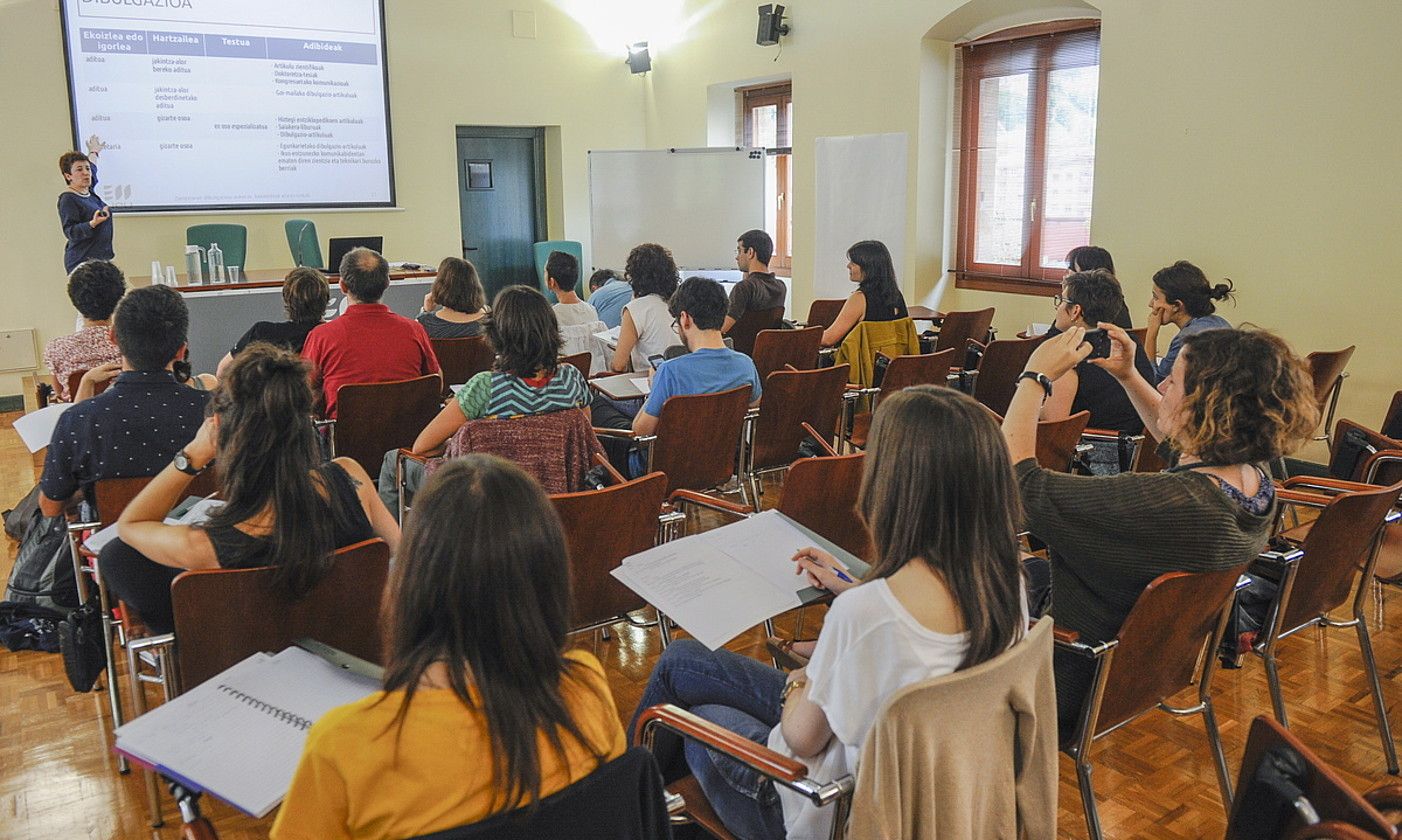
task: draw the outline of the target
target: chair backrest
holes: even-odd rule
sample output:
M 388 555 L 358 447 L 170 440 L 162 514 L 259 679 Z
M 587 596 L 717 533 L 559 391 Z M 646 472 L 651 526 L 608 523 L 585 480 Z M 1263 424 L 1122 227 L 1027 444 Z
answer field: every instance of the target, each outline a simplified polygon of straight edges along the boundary
M 1310 370 L 1316 398 L 1322 412 L 1326 410 L 1330 396 L 1340 379 L 1356 348 L 1351 345 L 1338 351 L 1317 351 L 1309 353 L 1306 360 Z
M 464 384 L 474 375 L 480 372 L 490 370 L 495 360 L 495 354 L 484 336 L 479 335 L 461 338 L 445 339 L 429 339 L 443 375 L 444 387 Z
M 1047 469 L 1059 472 L 1070 472 L 1076 448 L 1089 421 L 1090 413 L 1087 409 L 1066 418 L 1048 421 L 1038 421 L 1036 456 L 1039 465 Z
M 151 481 L 153 476 L 137 477 L 100 479 L 95 483 L 94 500 L 100 521 L 105 524 L 115 523 L 126 507 Z M 216 492 L 220 486 L 216 466 L 204 471 L 192 479 L 186 489 L 184 496 L 206 497 Z
M 785 476 L 777 510 L 865 561 L 872 562 L 874 558 L 870 535 L 857 509 L 857 503 L 862 475 L 864 452 L 848 455 L 799 459 L 793 462 Z
M 289 219 L 283 224 L 294 266 L 308 266 L 324 270 L 324 260 L 320 247 L 315 223 L 307 219 Z
M 799 370 L 811 370 L 817 365 L 823 327 L 810 326 L 802 329 L 763 329 L 755 336 L 752 355 L 757 370 L 762 382 L 772 372 L 785 369 L 789 365 Z
M 1158 451 L 1161 442 L 1146 429 L 1143 433 L 1143 439 L 1136 450 L 1131 467 L 1131 472 L 1160 472 L 1167 468 L 1167 462 L 1159 456 Z
M 785 310 L 783 306 L 764 309 L 754 309 L 746 311 L 726 335 L 733 341 L 733 349 L 746 355 L 753 355 L 756 336 L 762 330 L 773 330 L 780 326 Z
M 1334 770 L 1292 733 L 1269 716 L 1261 715 L 1252 720 L 1224 840 L 1238 840 L 1263 836 L 1262 827 L 1274 827 L 1280 837 L 1288 836 L 1286 832 L 1302 825 L 1292 801 L 1269 789 L 1270 777 L 1280 777 L 1297 787 L 1315 810 L 1322 822 L 1337 821 L 1363 829 L 1367 837 L 1395 837 L 1395 830 L 1388 819 L 1371 805 Z M 1301 772 L 1287 772 L 1282 764 L 1291 769 Z
M 903 687 L 885 700 L 862 747 L 848 826 L 848 837 L 1015 837 L 1053 833 L 1056 822 L 1057 755 L 1055 690 L 1052 661 L 1052 619 L 1044 616 L 1027 636 L 996 657 L 972 667 Z M 977 801 L 951 806 L 935 779 L 957 779 L 961 789 L 982 792 Z
M 547 493 L 577 492 L 585 488 L 585 475 L 594 462 L 594 456 L 605 454 L 583 409 L 572 408 L 547 413 L 501 418 L 487 418 L 467 421 L 447 442 L 443 458 L 428 461 L 428 472 L 434 472 L 446 460 L 471 453 L 493 454 L 514 462 L 539 482 Z
M 591 369 L 593 362 L 593 355 L 588 352 L 582 352 L 568 355 L 562 355 L 559 360 L 561 365 L 567 364 L 576 368 L 584 379 L 588 379 L 591 373 Z
M 1212 572 L 1168 572 L 1157 577 L 1145 587 L 1121 627 L 1095 727 L 1097 736 L 1132 718 L 1191 685 L 1197 677 L 1198 663 L 1205 643 L 1214 636 L 1230 594 L 1245 565 Z
M 1367 560 L 1384 522 L 1384 518 L 1402 492 L 1402 482 L 1388 487 L 1342 494 L 1332 498 L 1311 527 L 1302 545 L 1304 556 L 1299 560 L 1295 579 L 1281 626 L 1283 630 L 1290 630 L 1338 607 L 1349 598 L 1357 571 Z
M 809 326 L 818 325 L 825 329 L 835 322 L 845 303 L 845 299 L 816 299 L 811 302 L 805 324 Z
M 418 435 L 436 415 L 440 409 L 442 384 L 437 374 L 429 374 L 418 378 L 388 382 L 345 384 L 337 390 L 337 421 L 335 431 L 336 455 L 353 458 L 372 476 L 378 476 L 386 451 L 411 447 Z
M 586 358 L 586 368 L 585 372 L 586 379 L 590 373 L 604 372 L 612 350 L 595 334 L 607 331 L 608 327 L 602 320 L 595 320 L 584 324 L 573 324 L 561 327 L 562 348 L 560 352 L 564 355 L 584 354 Z
M 877 405 L 888 396 L 906 388 L 918 385 L 948 385 L 948 373 L 958 363 L 957 350 L 951 348 L 928 354 L 910 354 L 891 357 L 880 385 L 880 393 L 877 397 Z
M 273 582 L 274 567 L 185 571 L 173 581 L 171 591 L 181 689 L 186 691 L 257 652 L 281 650 L 300 638 L 309 637 L 370 662 L 382 664 L 381 607 L 389 566 L 390 547 L 381 539 L 372 539 L 337 550 L 332 567 L 304 598 L 294 599 Z
M 186 244 L 206 248 L 212 243 L 217 243 L 222 252 L 225 265 L 247 267 L 247 227 L 241 224 L 216 223 L 195 225 L 187 227 Z
M 799 371 L 783 370 L 772 372 L 764 381 L 763 398 L 753 434 L 754 468 L 764 469 L 788 464 L 798 456 L 799 446 L 807 435 L 801 425 L 806 422 L 821 433 L 830 435 L 835 431 L 849 372 L 849 366 L 845 364 L 826 368 Z
M 1006 413 L 1016 389 L 1016 379 L 1024 370 L 1032 352 L 1045 340 L 1045 335 L 1026 339 L 995 340 L 986 346 L 978 364 L 973 396 L 981 403 L 1001 416 Z
M 1381 433 L 1392 438 L 1402 438 L 1402 390 L 1398 390 L 1393 396 L 1380 428 Z
M 550 254 L 555 251 L 561 251 L 573 255 L 580 266 L 581 272 L 579 287 L 576 291 L 582 291 L 584 284 L 582 245 L 579 241 L 565 240 L 551 240 L 534 243 L 532 247 L 533 258 L 540 290 L 545 293 L 552 303 L 557 302 L 557 298 L 546 288 L 545 273 L 545 268 Z
M 1127 329 L 1126 331 L 1140 347 L 1145 347 L 1147 335 L 1147 327 Z M 1145 352 L 1149 352 L 1147 348 Z
M 668 494 L 677 489 L 704 491 L 727 481 L 735 473 L 736 457 L 745 418 L 751 398 L 751 386 L 746 385 L 723 392 L 669 397 L 662 407 L 655 433 L 652 469 L 664 472 L 668 478 Z
M 962 353 L 967 346 L 967 341 L 971 339 L 981 342 L 986 342 L 995 312 L 994 306 L 982 310 L 970 311 L 954 311 L 946 313 L 941 322 L 935 350 L 955 349 Z
M 627 557 L 656 545 L 659 512 L 666 495 L 667 476 L 657 471 L 637 479 L 598 490 L 551 495 L 551 500 L 561 520 L 569 551 L 573 601 L 571 628 L 587 627 L 644 607 L 644 600 L 609 574 Z
M 1402 441 L 1372 430 L 1345 417 L 1336 422 L 1328 468 L 1331 476 L 1339 479 L 1382 484 L 1392 483 L 1393 479 L 1388 479 L 1386 475 L 1369 480 L 1365 476 L 1366 467 L 1373 452 L 1402 449 Z
M 67 380 L 67 391 L 70 401 L 76 397 L 83 376 L 88 373 L 88 370 L 78 370 L 71 373 Z M 113 378 L 94 383 L 93 395 L 102 394 L 115 380 L 115 376 Z
M 912 320 L 907 317 L 890 321 L 861 321 L 843 339 L 834 356 L 835 362 L 852 364 L 850 376 L 851 382 L 864 386 L 872 385 L 874 379 L 876 358 L 878 354 L 893 358 L 897 356 L 919 354 L 921 349 L 917 331 Z

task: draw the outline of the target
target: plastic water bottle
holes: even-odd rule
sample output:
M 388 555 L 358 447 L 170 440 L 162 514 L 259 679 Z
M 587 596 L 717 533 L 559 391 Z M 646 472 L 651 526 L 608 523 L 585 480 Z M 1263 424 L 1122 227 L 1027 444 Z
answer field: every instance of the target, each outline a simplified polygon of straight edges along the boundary
M 185 249 L 187 285 L 194 286 L 203 285 L 203 263 L 201 252 L 205 250 L 196 245 L 187 245 Z
M 226 281 L 226 273 L 223 255 L 222 251 L 216 243 L 211 243 L 207 252 L 207 258 L 209 269 L 209 275 L 212 283 L 221 284 Z

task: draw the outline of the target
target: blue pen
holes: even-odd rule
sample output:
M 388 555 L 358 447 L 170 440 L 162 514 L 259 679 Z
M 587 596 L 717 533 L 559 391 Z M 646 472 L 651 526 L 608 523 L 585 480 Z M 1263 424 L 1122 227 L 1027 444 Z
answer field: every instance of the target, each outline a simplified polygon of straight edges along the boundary
M 840 580 L 850 583 L 856 582 L 838 567 L 832 567 L 831 569 Z

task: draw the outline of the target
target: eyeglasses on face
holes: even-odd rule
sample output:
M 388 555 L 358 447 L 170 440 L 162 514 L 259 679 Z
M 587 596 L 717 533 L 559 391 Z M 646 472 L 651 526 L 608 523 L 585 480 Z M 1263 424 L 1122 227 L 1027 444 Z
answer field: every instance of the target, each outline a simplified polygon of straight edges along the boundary
M 1059 293 L 1052 296 L 1052 300 L 1054 307 L 1059 308 L 1063 303 L 1069 305 L 1077 305 L 1075 302 L 1062 294 Z

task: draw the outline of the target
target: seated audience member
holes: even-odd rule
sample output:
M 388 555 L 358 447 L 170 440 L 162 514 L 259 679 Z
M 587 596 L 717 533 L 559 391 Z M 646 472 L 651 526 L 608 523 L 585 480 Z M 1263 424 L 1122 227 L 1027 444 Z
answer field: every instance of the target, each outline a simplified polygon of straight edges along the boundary
M 753 359 L 727 347 L 720 331 L 727 307 L 726 293 L 718 281 L 692 276 L 679 286 L 670 301 L 668 310 L 689 352 L 661 363 L 652 378 L 651 388 L 645 403 L 609 400 L 601 395 L 594 400 L 594 424 L 599 427 L 629 429 L 637 436 L 654 433 L 664 403 L 673 396 L 722 392 L 745 385 L 751 386 L 751 401 L 758 403 L 762 387 Z M 606 437 L 600 440 L 616 462 L 629 441 Z M 640 476 L 645 466 L 639 453 L 634 452 L 627 471 Z
M 301 354 L 313 365 L 313 382 L 322 389 L 325 417 L 336 418 L 337 391 L 342 385 L 405 380 L 440 371 L 423 325 L 396 314 L 379 301 L 389 284 L 388 264 L 380 254 L 363 247 L 348 252 L 340 264 L 340 287 L 351 303 L 342 315 L 313 329 L 306 338 Z
M 90 501 L 92 485 L 100 479 L 150 476 L 160 471 L 183 444 L 189 441 L 201 424 L 210 394 L 177 382 L 172 370 L 185 353 L 189 313 L 180 294 L 168 286 L 152 286 L 132 290 L 119 303 L 113 315 L 112 333 L 122 357 L 120 373 L 105 392 L 75 405 L 59 417 L 47 453 L 40 483 L 40 503 L 45 515 L 56 515 L 81 491 Z
M 1145 346 L 1151 356 L 1156 356 L 1159 332 L 1163 326 L 1173 323 L 1178 329 L 1164 356 L 1156 359 L 1156 375 L 1161 380 L 1168 376 L 1187 336 L 1206 330 L 1232 328 L 1230 322 L 1215 313 L 1214 301 L 1233 297 L 1231 280 L 1212 286 L 1201 269 L 1189 262 L 1181 260 L 1155 273 L 1147 323 Z
M 124 275 L 113 263 L 100 260 L 88 260 L 78 265 L 69 277 L 67 289 L 69 298 L 82 317 L 83 328 L 72 334 L 58 337 L 48 342 L 43 351 L 43 361 L 50 371 L 58 400 L 67 402 L 73 399 L 68 387 L 68 379 L 74 372 L 90 370 L 104 364 L 119 364 L 121 360 L 120 350 L 111 338 L 111 319 L 113 311 L 126 291 Z
M 1137 434 L 1144 427 L 1126 391 L 1112 376 L 1089 361 L 1083 361 L 1055 382 L 1053 396 L 1043 405 L 1041 417 L 1046 420 L 1060 419 L 1084 410 L 1091 411 L 1088 427 Z M 1054 298 L 1057 307 L 1053 326 L 1049 334 L 1056 335 L 1074 326 L 1089 330 L 1109 320 L 1125 302 L 1119 283 L 1107 270 L 1098 269 L 1070 274 L 1063 281 L 1061 294 Z M 1143 350 L 1136 344 L 1134 364 L 1136 370 L 1149 384 L 1156 381 L 1152 365 Z
M 771 272 L 768 265 L 774 250 L 772 239 L 765 231 L 754 229 L 745 232 L 737 241 L 736 264 L 745 275 L 729 295 L 729 307 L 722 329 L 722 333 L 729 333 L 734 324 L 749 311 L 784 307 L 786 294 L 785 284 Z
M 871 532 L 876 558 L 866 582 L 854 583 L 836 577 L 837 561 L 822 549 L 806 548 L 793 558 L 812 584 L 839 592 L 826 616 L 808 665 L 788 674 L 724 649 L 712 651 L 692 639 L 677 640 L 663 652 L 641 697 L 637 712 L 659 703 L 671 703 L 807 764 L 811 778 L 827 781 L 858 772 L 857 761 L 883 701 L 903 687 L 930 678 L 973 667 L 1000 654 L 1024 636 L 1027 620 L 1016 533 L 1020 517 L 1017 490 L 1005 446 L 989 413 L 968 396 L 948 388 L 918 385 L 888 397 L 876 411 L 860 487 L 859 509 Z M 765 840 L 789 837 L 827 837 L 834 808 L 820 808 L 760 777 L 750 769 L 691 741 L 680 747 L 674 737 L 659 735 L 654 750 L 668 780 L 690 769 L 723 822 L 736 836 Z
M 1074 273 L 1103 269 L 1111 274 L 1116 275 L 1112 256 L 1106 249 L 1097 246 L 1087 245 L 1074 248 L 1067 254 L 1067 277 Z M 1105 319 L 1127 330 L 1133 329 L 1131 317 L 1127 304 L 1122 300 L 1120 308 L 1111 318 Z
M 1031 356 L 1003 424 L 1026 514 L 1026 527 L 1051 547 L 1051 612 L 1058 625 L 1078 632 L 1084 642 L 1113 639 L 1144 587 L 1161 573 L 1210 571 L 1244 567 L 1265 547 L 1275 522 L 1275 493 L 1265 466 L 1306 441 L 1316 425 L 1318 412 L 1307 367 L 1279 337 L 1263 331 L 1213 330 L 1188 336 L 1169 376 L 1155 390 L 1134 367 L 1135 342 L 1121 329 L 1111 325 L 1112 349 L 1109 359 L 1091 361 L 1121 383 L 1147 428 L 1166 444 L 1171 468 L 1161 474 L 1127 473 L 1111 476 L 1076 476 L 1040 468 L 1035 459 L 1038 409 L 1055 381 L 1082 362 L 1091 350 L 1079 325 L 1045 341 Z M 1063 734 L 1074 727 L 1093 672 L 1089 660 L 1059 653 L 1055 661 L 1058 713 Z
M 519 467 L 491 455 L 468 455 L 435 474 L 416 503 L 417 515 L 405 532 L 386 595 L 386 664 L 382 691 L 328 712 L 310 728 L 298 768 L 270 833 L 277 840 L 420 836 L 478 822 L 493 814 L 520 808 L 569 786 L 625 751 L 626 741 L 602 666 L 589 651 L 566 648 L 571 606 L 569 563 L 560 521 L 546 495 Z
M 849 278 L 858 287 L 848 298 L 833 324 L 825 330 L 822 336 L 822 345 L 826 347 L 837 346 L 858 323 L 865 321 L 891 321 L 909 317 L 907 307 L 897 282 L 893 263 L 888 249 L 881 241 L 865 240 L 855 244 L 847 250 Z
M 592 274 L 589 281 L 590 293 L 589 302 L 595 309 L 600 319 L 611 329 L 620 327 L 624 306 L 633 298 L 632 286 L 612 269 L 599 269 Z
M 579 262 L 573 255 L 562 251 L 554 251 L 548 257 L 545 268 L 546 287 L 557 296 L 558 302 L 553 307 L 556 318 L 561 328 L 589 324 L 600 320 L 594 307 L 580 298 L 577 293 L 579 274 Z
M 581 373 L 572 365 L 559 363 L 560 333 L 551 305 L 541 292 L 528 286 L 508 286 L 498 294 L 485 328 L 487 340 L 496 354 L 493 370 L 476 373 L 418 435 L 412 449 L 418 455 L 435 455 L 441 453 L 447 441 L 469 420 L 509 418 L 590 406 L 589 388 Z M 396 476 L 396 451 L 387 452 L 378 481 L 381 497 L 390 510 L 397 512 L 399 492 Z M 415 491 L 423 479 L 422 464 L 411 461 L 405 463 L 407 486 Z
M 287 274 L 282 287 L 282 297 L 287 320 L 279 322 L 269 321 L 256 322 L 235 344 L 218 364 L 217 375 L 224 376 L 227 368 L 241 351 L 253 342 L 264 342 L 297 353 L 301 352 L 308 334 L 323 321 L 329 301 L 329 288 L 326 278 L 321 271 L 311 267 L 297 267 Z
M 421 312 L 416 318 L 431 339 L 447 339 L 477 336 L 483 332 L 483 320 L 488 313 L 486 294 L 475 266 L 469 261 L 449 256 L 440 262 L 433 286 L 425 297 Z
M 173 631 L 170 584 L 182 570 L 277 566 L 276 581 L 295 597 L 306 595 L 329 570 L 333 551 L 379 535 L 395 550 L 400 529 L 378 498 L 368 474 L 350 457 L 322 463 L 316 432 L 310 420 L 314 396 L 308 383 L 306 363 L 293 353 L 267 344 L 254 344 L 238 355 L 212 400 L 212 413 L 183 449 L 126 508 L 118 521 L 119 538 L 103 548 L 98 562 L 111 589 L 156 632 Z M 217 461 L 223 505 L 201 525 L 167 525 L 162 520 L 184 498 L 191 479 Z
M 641 373 L 649 371 L 648 357 L 661 354 L 677 341 L 667 303 L 678 285 L 678 270 L 670 252 L 660 245 L 649 243 L 634 247 L 628 256 L 625 271 L 635 297 L 624 306 L 618 342 L 610 366 L 613 372 L 622 373 L 630 370 Z

